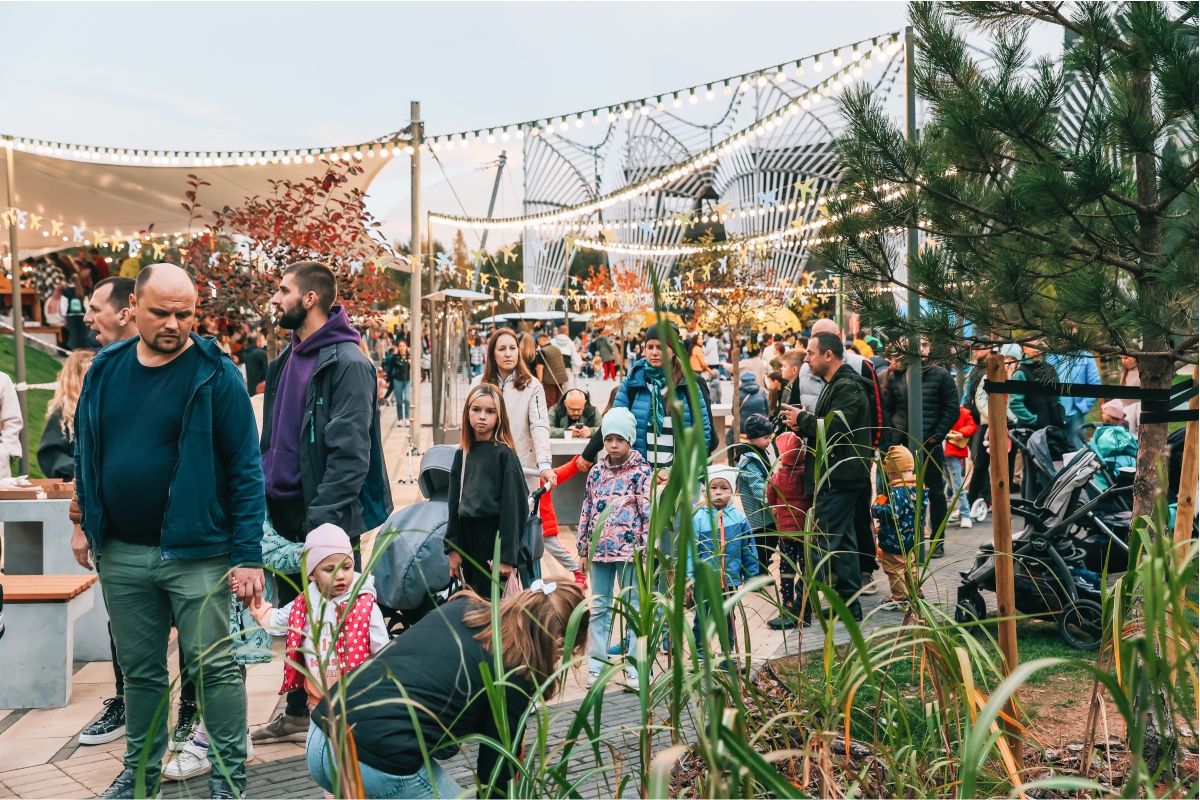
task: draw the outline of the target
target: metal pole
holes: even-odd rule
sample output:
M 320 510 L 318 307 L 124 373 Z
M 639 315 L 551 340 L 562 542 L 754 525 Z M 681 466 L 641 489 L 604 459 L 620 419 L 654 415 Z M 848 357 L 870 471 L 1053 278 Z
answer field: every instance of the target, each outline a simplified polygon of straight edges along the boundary
M 21 448 L 20 467 L 20 475 L 29 475 L 29 455 L 26 372 L 24 340 L 18 234 L 18 230 L 14 219 L 10 219 L 10 264 L 11 268 L 15 379 L 16 390 L 23 424 L 19 436 Z M 12 139 L 5 141 L 8 204 L 11 209 L 16 209 L 15 182 L 15 169 Z
M 937 468 L 928 459 L 924 449 L 922 388 L 920 352 L 920 337 L 915 332 L 910 336 L 909 349 L 917 355 L 917 360 L 907 368 L 908 429 L 911 445 L 916 451 L 918 459 L 925 464 L 925 469 Z M 916 93 L 914 64 L 915 44 L 912 25 L 905 29 L 906 115 L 907 138 L 910 142 L 915 141 L 917 135 L 916 114 Z M 908 230 L 907 245 L 908 317 L 911 325 L 916 323 L 920 315 L 920 297 L 913 277 L 919 242 L 915 220 Z M 921 544 L 919 553 L 923 562 L 925 554 L 924 535 L 919 530 Z M 930 519 L 931 530 L 936 532 L 939 521 Z M 923 488 L 918 486 L 918 509 L 920 506 Z
M 422 144 L 423 124 L 420 118 L 420 103 L 414 100 L 410 105 L 411 127 L 411 144 L 413 151 L 411 158 L 411 258 L 410 363 L 414 365 L 410 370 L 411 414 L 410 439 L 412 449 L 420 452 L 422 374 L 421 370 L 422 344 L 422 297 L 421 286 L 422 274 L 421 219 L 420 150 Z
M 496 176 L 487 214 L 488 219 L 492 218 L 495 204 L 497 197 L 502 175 L 506 162 L 506 151 L 502 151 L 499 157 L 498 171 Z M 482 260 L 476 260 L 473 279 L 472 288 L 475 291 L 480 291 L 480 283 Z M 482 235 L 480 243 L 480 250 L 485 250 L 489 229 L 485 228 Z
M 564 264 L 563 299 L 564 306 L 563 311 L 563 325 L 567 327 L 569 337 L 569 304 L 568 300 L 570 272 L 570 258 L 566 258 Z

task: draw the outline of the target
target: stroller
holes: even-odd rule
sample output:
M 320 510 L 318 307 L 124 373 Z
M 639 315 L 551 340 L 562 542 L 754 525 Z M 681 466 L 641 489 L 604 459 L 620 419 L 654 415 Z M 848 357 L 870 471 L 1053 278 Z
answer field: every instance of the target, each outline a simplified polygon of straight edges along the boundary
M 1072 503 L 1096 499 L 1112 486 L 1131 486 L 1134 470 L 1125 450 L 1113 448 L 1104 434 L 1113 432 L 1106 428 L 1099 428 L 1088 447 L 1078 453 L 1071 453 L 1064 433 L 1058 428 L 1048 427 L 1040 430 L 1018 429 L 1010 432 L 1010 438 L 1022 454 L 1025 465 L 1020 498 L 1012 501 L 1014 507 L 1037 508 L 1055 488 L 1065 458 L 1073 459 L 1085 451 L 1098 456 L 1089 479 Z M 1085 567 L 1093 572 L 1122 572 L 1128 568 L 1128 542 L 1132 516 L 1132 505 L 1130 492 L 1109 497 L 1085 517 L 1079 525 L 1085 534 L 1077 543 L 1085 552 Z
M 1026 528 L 1013 539 L 1014 576 L 1016 611 L 1041 618 L 1058 618 L 1060 636 L 1071 646 L 1083 650 L 1096 650 L 1102 639 L 1103 610 L 1099 602 L 1101 596 L 1100 575 L 1087 568 L 1087 552 L 1082 545 L 1098 516 L 1098 509 L 1132 494 L 1132 475 L 1088 501 L 1080 503 L 1084 490 L 1100 467 L 1100 457 L 1090 449 L 1077 454 L 1055 477 L 1054 481 L 1036 501 L 1012 500 L 1012 513 L 1026 521 Z M 955 619 L 961 624 L 984 619 L 987 610 L 981 590 L 995 591 L 994 547 L 985 544 L 980 550 L 970 571 L 961 573 L 963 581 L 958 589 Z M 1127 555 L 1128 547 L 1111 529 L 1096 525 L 1093 530 L 1104 532 L 1115 547 Z
M 449 597 L 452 583 L 448 559 L 443 544 L 448 518 L 448 493 L 451 468 L 456 450 L 451 444 L 430 447 L 421 459 L 418 485 L 426 500 L 395 511 L 379 532 L 378 541 L 391 539 L 375 566 L 374 575 L 377 600 L 390 632 L 398 623 L 402 630 L 412 626 Z

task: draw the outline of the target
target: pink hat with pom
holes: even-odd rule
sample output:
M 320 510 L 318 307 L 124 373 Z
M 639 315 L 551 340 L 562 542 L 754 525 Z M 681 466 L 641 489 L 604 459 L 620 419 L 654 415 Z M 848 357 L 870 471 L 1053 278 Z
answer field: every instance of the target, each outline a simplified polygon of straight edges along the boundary
M 342 528 L 331 523 L 324 523 L 310 532 L 306 537 L 303 549 L 303 556 L 310 574 L 322 561 L 330 556 L 341 554 L 353 559 L 353 550 L 349 537 Z

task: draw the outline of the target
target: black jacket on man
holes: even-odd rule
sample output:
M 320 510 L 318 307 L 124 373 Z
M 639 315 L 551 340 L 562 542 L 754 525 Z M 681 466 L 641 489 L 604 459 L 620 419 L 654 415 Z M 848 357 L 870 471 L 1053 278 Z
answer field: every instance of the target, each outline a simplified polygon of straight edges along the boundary
M 358 344 L 343 341 L 321 347 L 306 393 L 303 430 L 307 433 L 300 438 L 300 467 L 304 501 L 307 511 L 305 526 L 308 531 L 326 522 L 338 525 L 352 538 L 381 525 L 394 509 L 383 456 L 375 367 Z M 282 371 L 293 349 L 290 344 L 267 368 L 260 450 L 265 453 L 271 445 L 274 400 Z
M 957 421 L 959 414 L 959 396 L 954 379 L 947 369 L 926 363 L 922 368 L 922 431 L 926 443 L 940 444 Z M 890 370 L 882 400 L 884 423 L 891 442 L 903 444 L 911 449 L 913 445 L 906 435 L 909 428 L 908 398 L 905 367 L 895 367 Z
M 258 392 L 258 386 L 266 380 L 268 361 L 266 350 L 255 345 L 251 345 L 243 348 L 238 354 L 246 370 L 246 382 L 249 395 L 254 397 Z
M 866 380 L 847 364 L 843 363 L 836 371 L 819 396 L 814 413 L 803 411 L 797 417 L 796 433 L 808 440 L 805 478 L 806 492 L 812 497 L 816 472 L 816 439 L 819 420 L 826 420 L 825 439 L 828 447 L 825 467 L 829 484 L 835 488 L 857 489 L 870 484 L 869 464 L 872 454 L 870 424 L 870 405 L 867 394 Z

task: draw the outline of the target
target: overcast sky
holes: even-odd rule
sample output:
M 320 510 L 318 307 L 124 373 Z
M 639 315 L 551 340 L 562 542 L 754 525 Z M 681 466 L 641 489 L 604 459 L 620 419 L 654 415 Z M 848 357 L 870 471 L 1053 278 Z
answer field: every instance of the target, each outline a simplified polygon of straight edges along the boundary
M 82 144 L 157 149 L 253 149 L 340 145 L 367 140 L 406 126 L 410 100 L 420 100 L 430 134 L 488 127 L 618 102 L 760 68 L 903 27 L 906 6 L 898 2 L 792 2 L 671 2 L 667 3 L 513 2 L 28 3 L 0 2 L 0 60 L 7 78 L 0 81 L 0 133 Z M 372 185 L 372 209 L 377 216 L 398 222 L 406 219 L 408 159 L 395 159 Z M 463 203 L 471 213 L 484 213 L 491 184 L 489 173 L 475 170 L 484 152 L 447 165 Z M 429 207 L 458 211 L 439 171 L 428 165 Z M 519 213 L 519 184 L 506 181 L 500 212 Z

